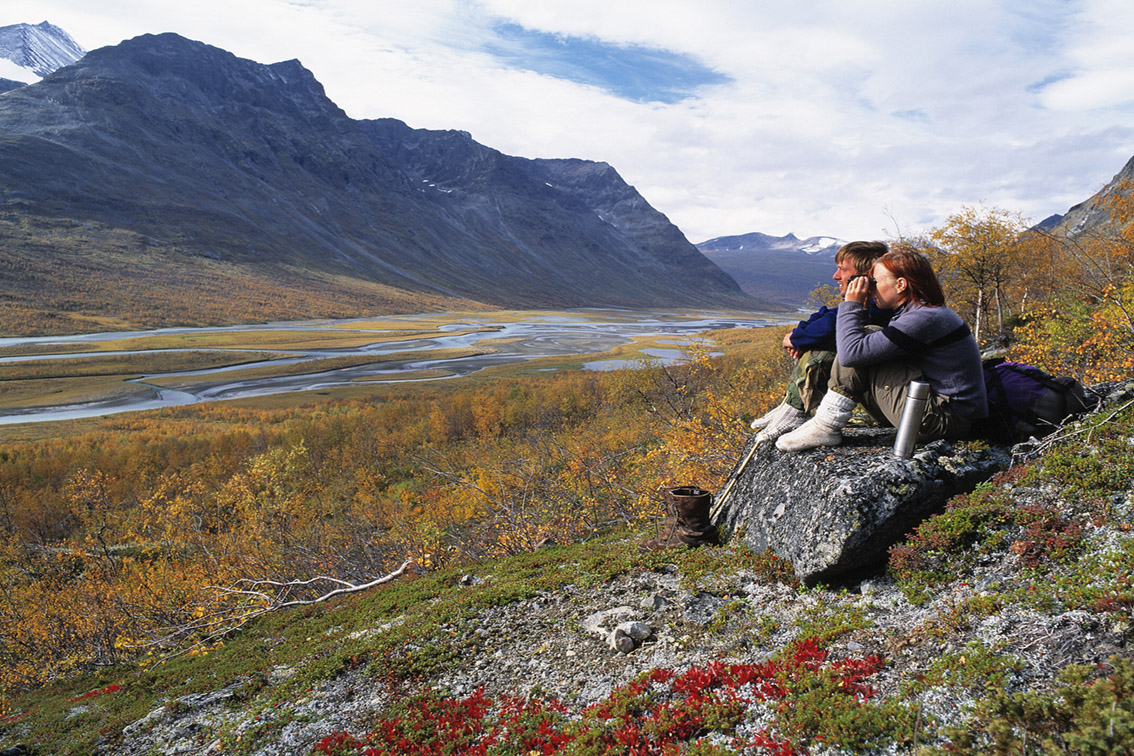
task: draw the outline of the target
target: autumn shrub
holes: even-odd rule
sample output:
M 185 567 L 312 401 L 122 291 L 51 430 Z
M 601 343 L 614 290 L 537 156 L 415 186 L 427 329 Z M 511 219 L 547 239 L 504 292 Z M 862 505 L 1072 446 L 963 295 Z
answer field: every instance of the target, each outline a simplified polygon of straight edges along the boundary
M 1110 409 L 1106 409 L 1084 419 L 1076 434 L 1081 443 L 1055 444 L 1036 465 L 1044 478 L 1078 496 L 1087 509 L 1095 509 L 1116 494 L 1129 490 L 1134 482 L 1134 456 L 1130 452 L 1130 440 L 1134 435 L 1134 406 L 1129 403 Z
M 1015 331 L 1016 341 L 1009 354 L 1016 361 L 1034 365 L 1056 375 L 1071 375 L 1088 384 L 1129 378 L 1134 369 L 1134 332 L 1130 326 L 1130 313 L 1134 311 L 1134 280 L 1124 284 L 1116 291 L 1112 302 L 1102 304 L 1071 295 L 1066 296 L 1024 321 Z
M 641 525 L 659 513 L 658 486 L 693 477 L 709 488 L 731 468 L 758 387 L 781 367 L 782 350 L 759 352 L 765 334 L 724 332 L 738 358 L 711 357 L 702 350 L 680 366 L 647 368 L 620 375 L 575 372 L 467 385 L 456 391 L 408 385 L 369 401 L 345 400 L 263 411 L 218 404 L 108 417 L 90 432 L 38 442 L 10 443 L 0 450 L 0 526 L 5 538 L 0 614 L 6 619 L 0 659 L 0 684 L 20 690 L 87 667 L 140 657 L 160 659 L 198 644 L 212 644 L 272 600 L 312 599 L 324 584 L 304 582 L 319 576 L 360 583 L 391 570 L 407 557 L 428 568 L 528 551 L 545 542 L 589 539 L 613 527 Z M 279 587 L 260 593 L 225 591 L 244 579 L 273 580 Z M 667 403 L 666 411 L 644 411 L 630 386 L 648 387 L 637 398 Z
M 1052 254 L 1040 256 L 1032 262 L 1037 268 L 1046 265 L 1058 271 L 1062 285 L 1048 297 L 1017 331 L 1019 343 L 1011 350 L 1015 359 L 1037 365 L 1055 373 L 1071 374 L 1087 383 L 1127 379 L 1134 368 L 1134 196 L 1129 182 L 1124 182 L 1114 190 L 1097 198 L 1095 211 L 1104 221 L 1072 238 L 1043 237 Z
M 640 461 L 657 485 L 696 485 L 711 490 L 719 488 L 736 462 L 737 451 L 746 441 L 750 418 L 764 413 L 781 400 L 791 364 L 780 345 L 783 333 L 780 329 L 762 329 L 753 336 L 744 358 L 712 358 L 705 349 L 691 351 L 688 360 L 677 365 L 660 366 L 621 373 L 616 386 L 617 395 L 627 408 L 640 413 L 649 420 L 657 441 Z
M 979 344 L 1005 332 L 1005 323 L 1022 305 L 1028 290 L 1023 286 L 1030 261 L 1035 259 L 1029 252 L 1024 233 L 1028 226 L 1019 214 L 996 208 L 983 207 L 965 207 L 949 217 L 942 227 L 929 233 L 926 249 L 946 290 L 951 308 L 963 316 L 970 324 Z
M 981 555 L 1007 546 L 1013 522 L 1013 503 L 1010 496 L 994 484 L 982 484 L 971 493 L 957 496 L 949 501 L 944 512 L 920 524 L 910 536 L 889 550 L 889 568 L 911 600 L 919 600 L 928 589 L 955 579 L 973 566 Z
M 914 694 L 937 687 L 946 688 L 959 694 L 963 692 L 980 697 L 990 695 L 996 691 L 1007 690 L 1024 667 L 1021 661 L 1003 653 L 1001 649 L 989 647 L 977 641 L 971 641 L 963 649 L 939 654 L 924 671 L 906 681 L 905 688 L 907 695 Z
M 955 497 L 949 501 L 944 512 L 920 524 L 908 538 L 890 549 L 889 568 L 911 601 L 927 598 L 934 587 L 963 577 L 982 560 L 1009 550 L 1019 556 L 1021 568 L 1034 571 L 1045 570 L 1054 565 L 1069 564 L 1083 552 L 1085 533 L 1081 513 L 1067 508 L 1062 502 L 1040 499 L 1018 502 L 1012 489 L 994 482 L 978 486 L 973 492 Z

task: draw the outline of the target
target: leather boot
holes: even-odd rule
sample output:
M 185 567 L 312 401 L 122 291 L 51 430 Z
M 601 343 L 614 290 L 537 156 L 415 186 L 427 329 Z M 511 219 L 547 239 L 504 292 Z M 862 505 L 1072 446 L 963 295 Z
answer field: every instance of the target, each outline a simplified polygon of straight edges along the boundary
M 718 530 L 710 521 L 711 493 L 696 486 L 663 487 L 663 497 L 666 503 L 666 518 L 657 536 L 640 543 L 639 550 L 649 552 L 678 547 L 695 547 L 707 544 L 715 545 L 720 543 Z

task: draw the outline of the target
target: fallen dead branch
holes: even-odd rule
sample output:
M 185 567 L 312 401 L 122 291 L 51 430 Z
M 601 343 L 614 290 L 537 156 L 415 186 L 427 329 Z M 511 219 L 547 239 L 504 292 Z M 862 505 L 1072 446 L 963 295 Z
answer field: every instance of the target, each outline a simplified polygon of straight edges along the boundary
M 207 586 L 206 590 L 214 591 L 214 597 L 243 597 L 249 600 L 224 604 L 214 611 L 201 613 L 192 620 L 159 629 L 158 636 L 141 643 L 130 644 L 131 648 L 142 650 L 167 647 L 172 644 L 180 647 L 161 656 L 158 661 L 171 659 L 197 648 L 207 647 L 239 629 L 251 621 L 269 613 L 292 607 L 321 603 L 337 596 L 364 591 L 390 582 L 402 576 L 413 563 L 413 559 L 407 559 L 396 570 L 367 582 L 358 584 L 328 576 L 320 576 L 306 580 L 284 581 L 243 579 L 233 587 Z M 321 583 L 338 586 L 311 599 L 286 599 L 292 590 L 311 587 Z M 183 646 L 178 645 L 188 639 L 195 639 L 190 643 Z
M 222 594 L 255 597 L 268 602 L 267 606 L 257 611 L 261 614 L 295 606 L 309 605 L 323 602 L 335 596 L 363 591 L 386 583 L 404 574 L 406 569 L 413 563 L 413 559 L 406 559 L 398 569 L 388 574 L 363 584 L 356 584 L 340 579 L 327 576 L 320 576 L 302 581 L 242 580 L 237 585 L 244 584 L 251 587 L 247 589 L 229 588 L 214 586 L 208 587 Z M 278 602 L 273 594 L 255 588 L 263 586 L 271 587 L 283 591 L 287 591 L 293 588 L 306 588 L 321 583 L 338 584 L 340 587 L 311 599 L 297 599 Z
M 1083 418 L 1078 418 L 1062 426 L 1053 433 L 1040 440 L 1028 445 L 1027 449 L 1021 454 L 1015 454 L 1014 463 L 1034 458 L 1047 453 L 1057 445 L 1081 435 L 1086 435 L 1085 443 L 1089 444 L 1095 431 L 1112 420 L 1123 411 L 1134 405 L 1134 399 L 1112 410 L 1104 419 L 1087 425 L 1082 422 Z M 1095 410 L 1092 414 L 1101 414 L 1100 410 Z

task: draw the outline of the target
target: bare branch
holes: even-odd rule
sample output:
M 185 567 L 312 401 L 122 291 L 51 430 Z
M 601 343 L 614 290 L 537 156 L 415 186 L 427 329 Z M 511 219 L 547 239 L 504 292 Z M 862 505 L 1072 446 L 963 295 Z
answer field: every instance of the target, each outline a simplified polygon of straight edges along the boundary
M 245 580 L 239 581 L 254 586 L 268 586 L 279 588 L 306 587 L 322 581 L 338 584 L 342 586 L 312 599 L 303 600 L 299 599 L 271 604 L 258 611 L 257 615 L 295 606 L 310 605 L 323 602 L 335 596 L 363 591 L 386 583 L 401 576 L 414 560 L 406 559 L 398 569 L 388 574 L 363 584 L 357 584 L 327 576 L 319 576 L 308 580 L 282 582 L 267 580 Z M 262 597 L 271 600 L 271 596 L 261 591 L 251 590 L 241 590 L 216 586 L 208 587 L 226 595 L 245 595 Z
M 362 584 L 357 584 L 324 575 L 303 581 L 242 580 L 237 584 L 248 584 L 249 589 L 218 586 L 206 586 L 207 590 L 215 591 L 219 596 L 238 596 L 254 598 L 264 602 L 261 606 L 252 608 L 244 604 L 226 607 L 204 615 L 192 621 L 161 628 L 162 635 L 143 643 L 129 644 L 131 648 L 142 649 L 160 648 L 176 640 L 199 636 L 195 642 L 161 657 L 161 661 L 171 659 L 217 640 L 239 629 L 252 620 L 268 613 L 291 607 L 309 605 L 324 602 L 335 596 L 363 591 L 389 582 L 403 575 L 414 560 L 406 559 L 397 570 Z M 322 582 L 327 582 L 342 586 L 311 599 L 299 599 L 280 601 L 269 592 L 254 589 L 261 586 L 282 589 L 307 587 Z

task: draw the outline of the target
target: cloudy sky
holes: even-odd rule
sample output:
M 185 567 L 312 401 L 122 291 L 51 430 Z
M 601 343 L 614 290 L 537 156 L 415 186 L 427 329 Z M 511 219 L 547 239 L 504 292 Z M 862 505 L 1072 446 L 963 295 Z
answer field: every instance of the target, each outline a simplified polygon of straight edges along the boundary
M 4 0 L 0 24 L 52 22 L 89 50 L 145 33 L 172 31 L 266 64 L 297 58 L 323 83 L 329 96 L 355 118 L 396 117 L 417 128 L 467 130 L 482 144 L 523 157 L 577 157 L 608 162 L 694 241 L 749 232 L 874 239 L 921 232 L 967 206 L 983 204 L 1020 213 L 1034 221 L 1065 211 L 1101 188 L 1134 154 L 1134 3 L 1124 0 L 448 0 L 15 0 Z

